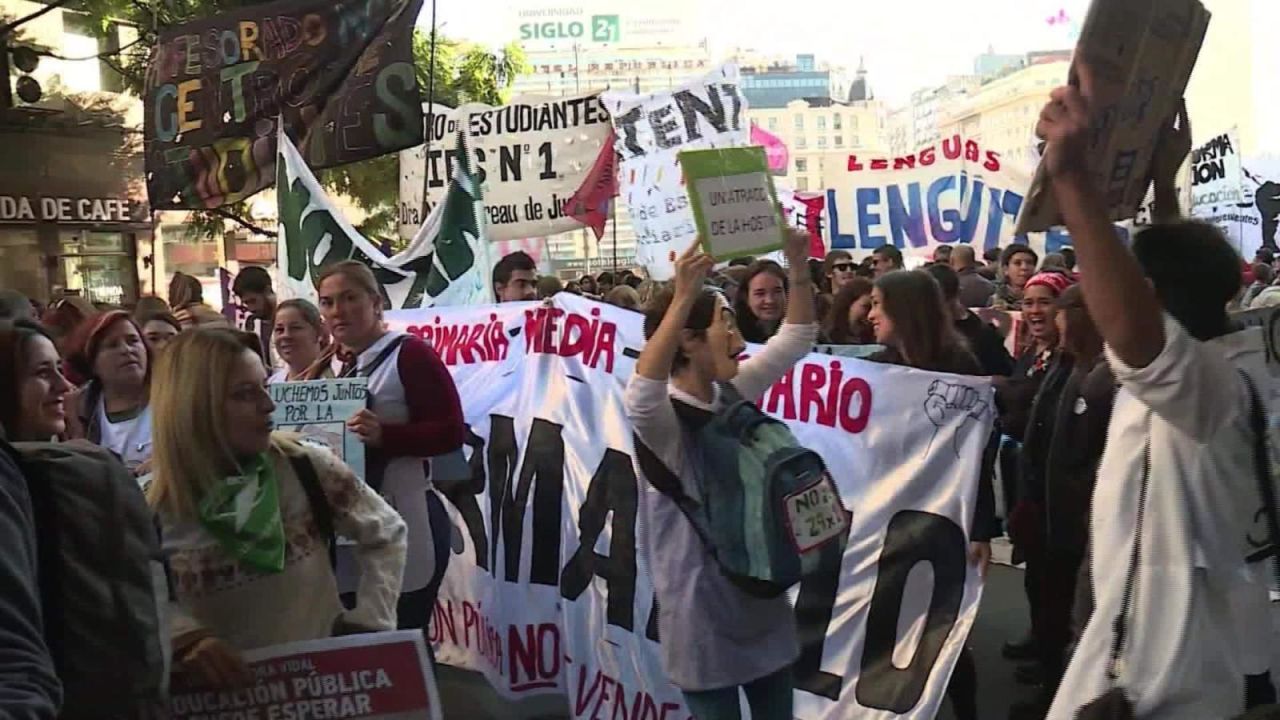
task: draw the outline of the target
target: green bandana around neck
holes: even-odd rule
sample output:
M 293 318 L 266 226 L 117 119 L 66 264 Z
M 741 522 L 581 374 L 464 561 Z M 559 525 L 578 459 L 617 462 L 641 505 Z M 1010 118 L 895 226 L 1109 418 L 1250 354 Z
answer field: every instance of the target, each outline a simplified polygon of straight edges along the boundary
M 280 511 L 278 485 L 273 465 L 265 453 L 258 455 L 244 467 L 241 475 L 226 478 L 207 491 L 198 507 L 201 524 L 236 559 L 261 571 L 276 573 L 283 571 L 285 552 L 284 530 Z

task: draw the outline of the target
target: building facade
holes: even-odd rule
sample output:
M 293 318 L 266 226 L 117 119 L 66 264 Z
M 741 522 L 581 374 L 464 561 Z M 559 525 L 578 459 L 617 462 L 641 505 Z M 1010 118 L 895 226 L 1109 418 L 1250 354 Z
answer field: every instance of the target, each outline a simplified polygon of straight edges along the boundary
M 1031 167 L 1037 162 L 1034 132 L 1036 122 L 1050 92 L 1066 81 L 1070 61 L 1060 57 L 1046 56 L 1037 63 L 990 81 L 940 110 L 938 124 L 941 138 L 958 134 L 977 141 L 985 148 L 997 152 L 1008 161 Z
M 154 225 L 146 196 L 141 145 L 142 107 L 140 99 L 122 92 L 124 79 L 99 59 L 65 60 L 43 55 L 33 70 L 23 71 L 14 64 L 8 77 L 2 79 L 12 89 L 39 85 L 40 97 L 12 95 L 13 107 L 0 107 L 0 256 L 0 287 L 14 288 L 43 303 L 71 293 L 99 303 L 127 304 L 154 290 L 150 272 L 154 259 Z M 106 41 L 92 34 L 87 16 L 59 7 L 19 26 L 6 42 L 10 45 L 69 58 L 85 58 L 120 48 L 137 37 L 128 26 L 113 26 Z M 26 0 L 0 0 L 0 16 L 18 20 L 46 6 Z
M 787 173 L 780 178 L 780 182 L 798 191 L 821 191 L 828 186 L 826 171 L 838 169 L 851 152 L 871 151 L 884 152 L 889 149 L 887 129 L 887 112 L 882 102 L 871 100 L 839 104 L 829 99 L 816 98 L 809 100 L 795 100 L 780 108 L 748 108 L 748 118 L 755 124 L 781 139 L 790 151 L 790 163 Z

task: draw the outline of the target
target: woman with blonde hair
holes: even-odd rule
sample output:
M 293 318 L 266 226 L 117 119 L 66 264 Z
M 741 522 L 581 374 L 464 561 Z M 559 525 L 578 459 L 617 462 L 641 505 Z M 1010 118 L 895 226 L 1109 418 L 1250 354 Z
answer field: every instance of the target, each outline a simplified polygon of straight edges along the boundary
M 146 479 L 148 500 L 159 516 L 164 547 L 171 563 L 176 600 L 171 626 L 175 665 L 223 688 L 247 678 L 240 652 L 266 646 L 354 632 L 387 630 L 396 627 L 396 602 L 405 560 L 406 528 L 398 514 L 330 453 L 272 433 L 273 402 L 266 388 L 266 373 L 252 334 L 226 328 L 206 328 L 182 332 L 158 358 L 152 403 L 157 420 L 152 474 Z M 330 545 L 335 533 L 352 540 L 361 572 L 356 608 L 344 612 L 331 566 Z
M 357 261 L 341 261 L 325 268 L 317 279 L 320 311 L 333 338 L 333 345 L 307 374 L 311 378 L 328 369 L 336 377 L 368 377 L 367 406 L 346 422 L 366 445 L 366 482 L 394 504 L 408 524 L 408 562 L 398 609 L 400 628 L 426 629 L 449 557 L 450 520 L 433 484 L 471 475 L 460 451 L 466 431 L 460 400 L 450 372 L 431 347 L 415 336 L 387 329 L 383 317 L 383 294 L 369 267 Z M 339 554 L 340 573 L 345 577 L 346 557 Z M 430 476 L 424 469 L 430 459 Z

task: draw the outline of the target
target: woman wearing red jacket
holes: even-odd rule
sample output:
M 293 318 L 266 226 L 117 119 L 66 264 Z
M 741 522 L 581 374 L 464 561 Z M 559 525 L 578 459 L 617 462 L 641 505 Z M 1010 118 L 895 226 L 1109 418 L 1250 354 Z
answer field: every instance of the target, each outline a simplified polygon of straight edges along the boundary
M 318 376 L 327 367 L 337 377 L 368 377 L 368 405 L 346 423 L 366 444 L 366 481 L 396 507 L 408 525 L 408 554 L 397 619 L 401 628 L 426 628 L 449 557 L 449 522 L 443 504 L 432 487 L 425 468 L 427 459 L 457 450 L 463 445 L 465 426 L 457 390 L 445 365 L 431 347 L 416 337 L 384 328 L 382 294 L 370 268 L 356 261 L 342 261 L 323 270 L 317 283 L 321 313 L 334 342 L 308 374 Z M 339 555 L 339 579 L 343 590 L 355 587 L 347 576 L 343 555 Z

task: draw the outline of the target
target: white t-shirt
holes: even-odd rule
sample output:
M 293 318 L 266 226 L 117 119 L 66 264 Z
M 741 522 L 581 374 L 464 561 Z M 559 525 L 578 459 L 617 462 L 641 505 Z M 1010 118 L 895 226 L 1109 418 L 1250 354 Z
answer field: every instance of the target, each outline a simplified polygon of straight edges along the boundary
M 275 384 L 289 381 L 288 380 L 289 368 L 284 367 L 275 370 L 268 378 L 268 384 Z
M 152 417 L 149 405 L 134 417 L 114 423 L 109 421 L 103 400 L 99 399 L 96 411 L 101 435 L 99 444 L 117 454 L 130 469 L 135 468 L 150 458 L 152 454 Z
M 1091 557 L 1096 609 L 1085 629 L 1050 711 L 1049 720 L 1074 720 L 1079 709 L 1112 687 L 1106 675 L 1113 641 L 1113 623 L 1121 608 L 1132 552 L 1144 458 L 1149 447 L 1150 467 L 1141 553 L 1118 684 L 1126 690 L 1138 716 L 1174 720 L 1211 720 L 1234 717 L 1243 711 L 1244 675 L 1266 671 L 1271 633 L 1263 564 L 1249 565 L 1243 559 L 1253 550 L 1246 539 L 1261 504 L 1254 458 L 1254 435 L 1250 422 L 1250 396 L 1237 368 L 1249 374 L 1265 403 L 1270 385 L 1261 331 L 1255 328 L 1206 342 L 1195 341 L 1175 320 L 1165 317 L 1166 347 L 1148 367 L 1130 369 L 1108 348 L 1108 359 L 1120 385 L 1092 502 Z

